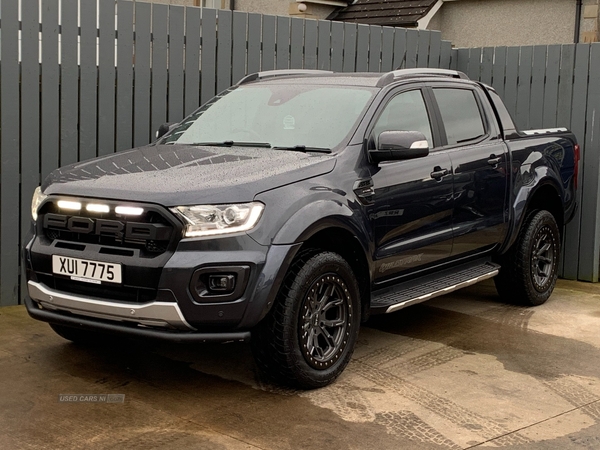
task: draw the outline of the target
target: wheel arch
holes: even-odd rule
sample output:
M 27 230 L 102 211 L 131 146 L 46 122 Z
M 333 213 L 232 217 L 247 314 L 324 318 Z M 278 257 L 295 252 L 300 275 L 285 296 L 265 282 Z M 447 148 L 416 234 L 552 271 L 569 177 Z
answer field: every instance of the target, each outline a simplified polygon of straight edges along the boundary
M 370 264 L 365 251 L 358 238 L 345 227 L 332 226 L 320 228 L 304 241 L 297 254 L 312 250 L 321 251 L 330 251 L 339 254 L 350 265 L 358 283 L 361 299 L 361 309 L 363 321 L 368 318 L 370 305 L 370 295 L 371 279 Z
M 510 237 L 503 250 L 507 251 L 515 242 L 527 216 L 531 211 L 538 210 L 546 210 L 550 212 L 555 219 L 562 237 L 564 230 L 564 207 L 560 189 L 550 177 L 542 180 L 534 186 L 526 189 L 522 189 L 517 196 L 513 207 L 514 215 L 513 226 Z M 526 197 L 524 202 L 521 197 Z

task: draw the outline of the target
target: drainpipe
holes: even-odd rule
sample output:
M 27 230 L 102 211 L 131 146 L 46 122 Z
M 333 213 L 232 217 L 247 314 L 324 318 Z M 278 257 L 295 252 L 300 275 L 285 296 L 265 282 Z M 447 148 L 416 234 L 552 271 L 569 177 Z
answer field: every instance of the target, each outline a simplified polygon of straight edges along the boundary
M 581 19 L 583 4 L 582 0 L 577 0 L 576 8 L 575 29 L 574 43 L 579 43 L 580 41 L 581 23 Z
M 230 10 L 233 11 L 235 10 L 235 0 L 230 0 Z M 580 1 L 582 0 L 578 0 Z

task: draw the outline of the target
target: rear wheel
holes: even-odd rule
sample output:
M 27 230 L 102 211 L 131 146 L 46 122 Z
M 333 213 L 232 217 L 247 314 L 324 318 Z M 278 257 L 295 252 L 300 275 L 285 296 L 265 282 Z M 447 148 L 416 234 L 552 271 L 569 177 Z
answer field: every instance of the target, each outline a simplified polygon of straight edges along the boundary
M 360 321 L 360 297 L 358 287 L 351 268 L 340 255 L 329 252 L 303 254 L 295 261 L 287 274 L 275 304 L 270 312 L 252 333 L 252 347 L 258 367 L 265 374 L 276 382 L 305 389 L 323 387 L 334 381 L 350 361 L 358 333 Z
M 500 296 L 505 300 L 532 306 L 543 304 L 550 296 L 556 283 L 560 250 L 560 234 L 557 223 L 552 214 L 547 211 L 532 211 L 527 217 L 520 232 L 517 240 L 501 262 L 501 271 L 495 279 L 495 283 Z

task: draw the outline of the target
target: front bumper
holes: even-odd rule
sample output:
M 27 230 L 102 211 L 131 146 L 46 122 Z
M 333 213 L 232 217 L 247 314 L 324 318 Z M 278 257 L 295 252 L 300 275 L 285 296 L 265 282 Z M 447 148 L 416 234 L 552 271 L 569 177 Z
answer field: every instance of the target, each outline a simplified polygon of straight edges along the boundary
M 75 328 L 82 329 L 114 335 L 122 335 L 128 337 L 166 341 L 181 343 L 231 342 L 232 341 L 248 341 L 250 338 L 250 331 L 204 333 L 189 331 L 171 331 L 152 328 L 143 328 L 135 325 L 130 326 L 117 322 L 94 319 L 43 309 L 28 296 L 25 299 L 26 307 L 30 316 L 35 319 L 51 323 L 68 326 Z
M 158 270 L 159 276 L 155 298 L 136 302 L 112 299 L 110 292 L 94 291 L 94 287 L 85 286 L 86 292 L 65 291 L 60 284 L 52 284 L 53 276 L 48 262 L 57 248 L 38 245 L 34 237 L 23 250 L 24 263 L 27 271 L 29 297 L 26 302 L 29 314 L 36 319 L 71 326 L 177 341 L 195 342 L 244 340 L 249 337 L 249 330 L 261 320 L 270 308 L 291 260 L 299 245 L 282 245 L 260 246 L 247 235 L 240 235 L 235 237 L 209 240 L 182 240 L 161 267 L 147 271 L 149 278 Z M 241 266 L 249 268 L 244 279 L 244 290 L 235 298 L 198 298 L 191 289 L 195 274 L 209 269 Z M 135 273 L 136 279 L 144 275 L 144 267 L 136 266 L 137 258 L 122 261 L 124 268 L 124 289 L 127 282 L 127 273 Z M 77 257 L 73 251 L 61 249 L 60 253 L 68 256 Z M 95 254 L 82 254 L 82 258 L 95 259 Z
M 134 304 L 113 303 L 99 298 L 78 296 L 51 289 L 40 282 L 28 281 L 28 294 L 44 310 L 68 312 L 72 314 L 98 318 L 111 321 L 134 323 L 149 327 L 170 328 L 186 330 L 195 330 L 185 319 L 177 303 L 165 302 L 152 302 L 140 305 Z

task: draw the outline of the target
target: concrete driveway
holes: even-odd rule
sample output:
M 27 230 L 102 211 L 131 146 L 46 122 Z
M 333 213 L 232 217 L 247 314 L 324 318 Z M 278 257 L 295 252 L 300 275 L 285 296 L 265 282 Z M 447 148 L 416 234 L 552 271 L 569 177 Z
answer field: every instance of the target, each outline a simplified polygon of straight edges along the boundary
M 0 308 L 0 449 L 318 449 L 464 449 L 478 447 L 499 447 L 507 449 L 600 449 L 600 285 L 561 281 L 549 302 L 538 308 L 523 308 L 500 303 L 491 284 L 480 285 L 390 315 L 378 317 L 362 329 L 353 361 L 334 385 L 317 391 L 299 392 L 265 384 L 257 377 L 248 344 L 190 346 L 125 344 L 102 348 L 85 348 L 71 344 L 54 334 L 47 325 L 30 319 L 23 307 Z M 105 398 L 102 394 L 121 394 Z

